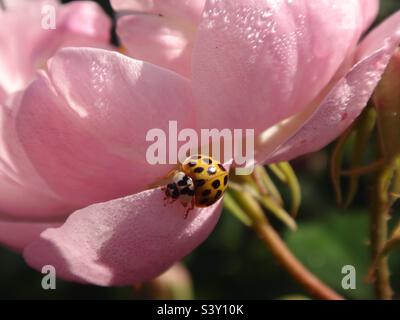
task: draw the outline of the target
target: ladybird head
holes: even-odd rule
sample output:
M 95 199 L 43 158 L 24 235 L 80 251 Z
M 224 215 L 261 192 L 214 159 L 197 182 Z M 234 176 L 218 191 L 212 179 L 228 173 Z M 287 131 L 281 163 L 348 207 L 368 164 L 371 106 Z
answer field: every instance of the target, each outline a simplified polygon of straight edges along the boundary
M 174 201 L 179 199 L 182 204 L 186 205 L 191 202 L 194 196 L 195 192 L 194 184 L 192 179 L 187 175 L 184 172 L 176 170 L 171 176 L 170 182 L 166 185 L 165 192 L 166 197 Z

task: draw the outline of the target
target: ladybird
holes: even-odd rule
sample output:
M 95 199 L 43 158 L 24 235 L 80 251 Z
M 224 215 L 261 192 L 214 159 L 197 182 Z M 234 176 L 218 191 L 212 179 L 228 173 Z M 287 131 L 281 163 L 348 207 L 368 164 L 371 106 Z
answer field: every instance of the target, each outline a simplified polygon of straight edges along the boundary
M 171 199 L 171 203 L 178 199 L 183 203 L 185 207 L 190 203 L 191 203 L 193 198 L 195 194 L 194 184 L 192 179 L 183 172 L 176 170 L 170 175 L 170 183 L 164 188 L 166 199 Z
M 217 202 L 222 196 L 228 184 L 228 172 L 220 162 L 215 160 L 210 157 L 202 155 L 193 155 L 186 159 L 177 170 L 172 171 L 168 176 L 170 181 L 163 190 L 165 193 L 165 200 L 169 199 L 173 202 L 179 199 L 183 206 L 186 207 L 190 204 L 185 217 L 187 217 L 189 211 L 195 207 L 207 207 Z

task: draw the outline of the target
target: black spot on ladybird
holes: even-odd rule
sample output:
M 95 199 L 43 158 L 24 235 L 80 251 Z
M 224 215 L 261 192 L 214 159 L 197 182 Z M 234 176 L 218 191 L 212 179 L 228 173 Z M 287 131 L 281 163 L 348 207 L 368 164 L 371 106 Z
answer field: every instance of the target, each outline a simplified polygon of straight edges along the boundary
M 221 183 L 220 184 L 220 180 L 216 179 L 218 180 L 213 181 L 212 184 L 212 185 L 214 189 L 218 189 L 219 188 Z
M 203 159 L 202 157 L 202 162 L 206 164 L 212 164 L 212 160 L 209 158 L 204 157 Z
M 198 167 L 194 169 L 195 174 L 196 173 L 200 173 L 204 171 L 204 168 L 202 167 Z
M 190 167 L 192 167 L 196 166 L 197 163 L 192 161 L 188 163 L 189 168 Z
M 194 183 L 196 187 L 200 187 L 204 185 L 206 181 L 203 179 L 198 179 L 200 180 L 195 180 Z
M 224 186 L 226 186 L 228 182 L 228 176 L 225 176 L 224 179 Z
M 201 198 L 200 204 L 203 205 L 207 204 L 209 201 L 209 199 L 207 198 L 203 198 L 202 200 Z
M 219 199 L 222 194 L 222 191 L 220 190 L 218 190 L 216 194 L 214 199 L 216 200 Z
M 219 168 L 223 171 L 226 171 L 225 167 L 221 164 L 220 163 L 218 164 Z
M 211 190 L 209 189 L 207 189 L 202 192 L 202 196 L 206 197 L 210 195 L 211 194 Z

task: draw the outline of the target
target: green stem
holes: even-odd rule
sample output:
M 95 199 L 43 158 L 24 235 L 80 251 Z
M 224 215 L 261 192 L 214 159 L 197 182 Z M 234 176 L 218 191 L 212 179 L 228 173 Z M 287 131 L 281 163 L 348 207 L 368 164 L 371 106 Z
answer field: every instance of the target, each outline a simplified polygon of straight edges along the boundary
M 392 299 L 393 293 L 390 283 L 390 275 L 387 256 L 380 259 L 377 258 L 383 249 L 388 239 L 388 227 L 387 223 L 389 216 L 390 205 L 389 188 L 394 170 L 393 165 L 389 165 L 377 175 L 374 190 L 373 188 L 371 211 L 371 224 L 370 228 L 371 236 L 371 247 L 372 261 L 377 261 L 375 268 L 375 275 L 376 277 L 374 282 L 376 297 L 379 299 L 387 300 Z
M 317 299 L 330 300 L 341 300 L 345 299 L 323 283 L 313 274 L 297 259 L 286 245 L 279 235 L 270 224 L 265 216 L 263 211 L 256 199 L 254 199 L 250 193 L 244 190 L 241 191 L 232 189 L 232 194 L 237 202 L 246 213 L 252 221 L 252 226 L 259 237 L 284 269 L 311 295 Z
M 292 253 L 278 234 L 268 222 L 261 225 L 255 225 L 254 228 L 260 238 L 276 259 L 280 264 L 309 294 L 318 299 L 327 300 L 343 300 L 344 298 L 327 286 L 306 268 Z
M 370 173 L 371 173 L 380 169 L 384 166 L 385 162 L 384 159 L 380 159 L 373 163 L 369 164 L 365 166 L 353 168 L 346 170 L 342 170 L 339 174 L 346 176 L 360 175 L 364 175 Z

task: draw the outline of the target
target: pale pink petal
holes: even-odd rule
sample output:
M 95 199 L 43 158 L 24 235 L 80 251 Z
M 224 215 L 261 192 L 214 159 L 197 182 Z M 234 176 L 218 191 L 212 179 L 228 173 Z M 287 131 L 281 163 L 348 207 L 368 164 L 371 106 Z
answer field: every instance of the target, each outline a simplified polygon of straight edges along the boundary
M 6 97 L 6 93 L 0 86 L 0 105 Z
M 41 5 L 42 3 L 55 5 L 59 4 L 57 0 L 2 0 L 2 2 L 7 11 L 10 10 L 23 7 L 30 3 L 34 3 L 37 5 Z
M 343 132 L 353 121 L 359 114 L 366 105 L 381 77 L 395 49 L 400 43 L 400 12 L 386 21 L 369 35 L 361 45 L 358 52 L 358 56 L 362 58 L 352 69 L 345 78 L 340 81 L 325 99 L 306 123 L 289 139 L 284 143 L 273 153 L 268 155 L 259 150 L 258 159 L 262 162 L 274 162 L 284 160 L 289 160 L 301 155 L 318 150 L 328 144 Z
M 382 22 L 379 26 L 372 30 L 362 42 L 359 47 L 357 51 L 357 59 L 360 60 L 368 56 L 385 45 L 392 45 L 392 42 L 400 36 L 400 10 Z
M 256 0 L 252 1 L 240 0 L 225 1 L 209 0 L 206 4 L 193 55 L 193 84 L 195 95 L 202 107 L 199 111 L 202 127 L 207 128 L 254 128 L 257 134 L 267 129 L 272 125 L 306 108 L 327 85 L 343 62 L 353 52 L 362 30 L 359 1 L 342 0 L 338 1 L 304 0 L 292 1 Z
M 91 203 L 104 201 L 138 192 L 161 179 L 172 169 L 172 165 L 151 165 L 146 157 L 146 151 L 153 141 L 146 141 L 146 136 L 150 129 L 160 129 L 167 135 L 169 131 L 169 121 L 177 121 L 178 129 L 194 127 L 194 104 L 192 99 L 190 82 L 177 74 L 146 63 L 135 60 L 115 52 L 100 49 L 82 48 L 68 48 L 60 51 L 49 63 L 49 78 L 42 75 L 26 90 L 17 117 L 17 128 L 18 136 L 28 157 L 39 174 L 55 193 L 67 202 L 81 207 Z
M 191 76 L 191 60 L 193 45 L 205 0 L 197 0 L 189 1 L 173 0 L 137 1 L 134 0 L 130 1 L 114 1 L 114 8 L 117 10 L 131 10 L 131 12 L 127 12 L 118 19 L 117 31 L 123 46 L 126 50 L 127 54 L 135 58 L 155 64 L 175 71 L 187 77 Z
M 36 1 L 19 1 L 5 11 L 0 11 L 0 20 L 1 24 L 0 33 L 0 85 L 9 94 L 22 89 L 31 81 L 34 76 L 36 69 L 44 66 L 47 59 L 59 48 L 65 46 L 103 46 L 108 43 L 110 32 L 111 22 L 108 17 L 96 3 L 89 1 L 76 2 L 60 6 L 57 1 L 47 0 L 38 0 Z M 56 29 L 47 29 L 42 27 L 48 21 L 46 13 L 50 12 L 48 8 L 54 8 L 56 16 Z
M 54 196 L 46 189 L 42 190 L 38 188 L 35 189 L 28 185 L 20 184 L 4 173 L 0 173 L 0 217 L 4 217 L 18 221 L 18 219 L 29 218 L 33 220 L 40 220 L 45 218 L 54 219 L 52 218 L 66 217 L 71 211 L 80 206 L 68 203 Z M 23 177 L 28 180 L 29 176 Z
M 131 11 L 140 13 L 161 14 L 166 14 L 183 18 L 187 20 L 192 19 L 194 24 L 200 22 L 201 16 L 202 11 L 206 0 L 111 0 L 111 3 L 114 10 L 122 12 Z
M 29 244 L 34 240 L 39 238 L 39 234 L 48 228 L 57 226 L 55 223 L 51 224 L 52 223 L 14 222 L 8 222 L 0 220 L 0 243 L 16 251 L 21 251 Z
M 110 39 L 110 35 L 111 21 L 99 5 L 91 1 L 77 1 L 75 2 L 68 3 L 60 7 L 58 15 L 58 19 L 59 27 L 65 30 L 63 35 L 64 37 L 60 43 L 61 45 L 92 46 L 107 44 Z
M 173 26 L 171 22 L 167 21 L 165 17 L 161 17 L 156 15 L 131 15 L 122 17 L 118 19 L 118 35 L 125 49 L 124 53 L 137 59 L 145 61 L 170 69 L 187 77 L 190 77 L 190 67 L 192 48 L 192 41 Z
M 137 4 L 138 6 L 139 1 L 131 0 L 110 0 L 111 5 L 114 10 L 137 10 Z M 152 2 L 148 1 L 144 1 L 142 2 L 148 2 L 149 4 Z
M 37 173 L 25 153 L 15 130 L 16 122 L 16 115 L 19 109 L 19 104 L 21 93 L 7 98 L 8 104 L 0 105 L 0 208 L 0 216 L 17 219 L 28 218 L 32 221 L 36 219 L 42 219 L 48 217 L 52 219 L 63 217 L 77 207 L 72 207 L 59 198 L 48 186 Z
M 163 205 L 163 192 L 159 189 L 153 189 L 138 194 L 104 203 L 96 204 L 75 212 L 67 220 L 64 225 L 57 229 L 48 229 L 41 234 L 41 239 L 28 246 L 24 251 L 24 255 L 29 265 L 39 270 L 45 265 L 52 265 L 56 268 L 58 276 L 69 281 L 87 282 L 99 285 L 127 285 L 148 280 L 160 274 L 185 256 L 206 239 L 216 224 L 220 215 L 222 202 L 201 210 L 197 208 L 190 212 L 188 218 L 184 220 L 185 210 L 180 203 Z
M 358 0 L 360 1 L 360 5 L 362 9 L 363 23 L 363 27 L 366 31 L 375 19 L 376 18 L 379 11 L 379 0 Z

